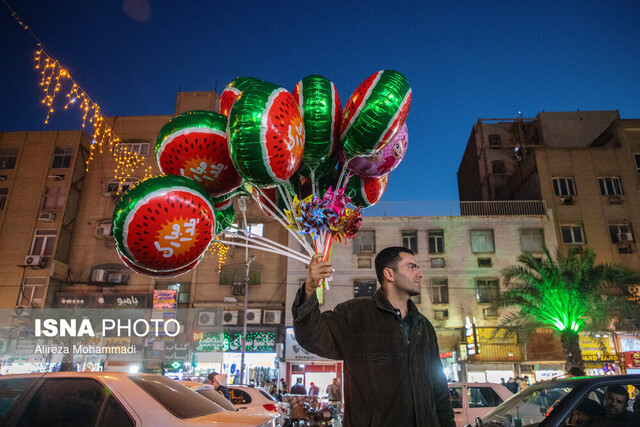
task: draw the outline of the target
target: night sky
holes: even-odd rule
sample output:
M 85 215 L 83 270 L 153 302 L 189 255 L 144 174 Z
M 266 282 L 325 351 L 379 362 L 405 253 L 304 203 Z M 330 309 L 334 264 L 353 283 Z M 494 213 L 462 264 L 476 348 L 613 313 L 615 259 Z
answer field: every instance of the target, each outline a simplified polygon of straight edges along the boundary
M 392 174 L 383 201 L 458 200 L 456 173 L 473 124 L 480 118 L 533 118 L 540 111 L 619 110 L 622 118 L 640 118 L 640 2 L 636 1 L 420 1 L 397 2 L 372 0 L 361 2 L 337 1 L 209 1 L 85 0 L 81 1 L 3 0 L 0 4 L 0 48 L 1 74 L 0 131 L 79 130 L 82 123 L 78 111 L 54 113 L 48 125 L 44 125 L 46 110 L 40 102 L 39 76 L 32 65 L 37 42 L 12 17 L 6 1 L 81 87 L 100 105 L 105 116 L 173 114 L 177 91 L 220 91 L 237 76 L 253 76 L 292 89 L 301 78 L 311 73 L 320 73 L 336 83 L 343 105 L 360 82 L 379 69 L 397 69 L 407 77 L 413 89 L 413 102 L 408 120 L 409 144 L 405 159 Z

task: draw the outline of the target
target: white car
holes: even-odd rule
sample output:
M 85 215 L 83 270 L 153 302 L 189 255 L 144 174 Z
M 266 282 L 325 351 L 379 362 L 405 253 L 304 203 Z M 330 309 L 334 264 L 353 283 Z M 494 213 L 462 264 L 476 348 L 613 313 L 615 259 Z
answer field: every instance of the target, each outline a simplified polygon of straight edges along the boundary
M 26 425 L 31 426 L 97 426 L 101 427 L 160 426 L 234 426 L 277 427 L 277 416 L 252 415 L 229 411 L 175 381 L 163 376 L 147 374 L 131 374 L 123 372 L 56 372 L 0 376 L 0 426 Z
M 513 395 L 507 388 L 499 384 L 491 383 L 448 383 L 451 402 L 455 417 L 456 426 L 460 427 L 472 424 L 477 417 L 482 417 Z
M 242 385 L 229 385 L 228 387 L 232 403 L 242 412 L 266 414 L 271 413 L 276 413 L 280 415 L 280 422 L 284 425 L 288 424 L 289 412 L 289 404 L 277 401 L 274 397 L 265 390 L 259 387 Z

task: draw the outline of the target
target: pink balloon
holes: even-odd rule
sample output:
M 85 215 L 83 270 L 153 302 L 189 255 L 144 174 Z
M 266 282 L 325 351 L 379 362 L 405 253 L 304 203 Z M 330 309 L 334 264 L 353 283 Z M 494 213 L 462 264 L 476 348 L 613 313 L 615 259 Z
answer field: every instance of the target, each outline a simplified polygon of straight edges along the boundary
M 408 131 L 405 123 L 389 143 L 385 145 L 382 149 L 369 156 L 361 157 L 357 157 L 351 160 L 348 164 L 348 169 L 358 176 L 367 177 L 377 177 L 388 173 L 394 170 L 401 162 L 406 152 L 408 143 Z

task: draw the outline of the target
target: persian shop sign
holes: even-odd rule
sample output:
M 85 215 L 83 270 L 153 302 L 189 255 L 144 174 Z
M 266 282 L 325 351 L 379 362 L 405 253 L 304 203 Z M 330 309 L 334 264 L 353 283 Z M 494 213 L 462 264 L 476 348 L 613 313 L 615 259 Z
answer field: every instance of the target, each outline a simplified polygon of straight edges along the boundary
M 241 352 L 242 348 L 242 333 L 236 332 L 221 332 L 216 334 L 207 332 L 193 332 L 194 351 L 199 352 Z M 275 345 L 275 332 L 247 332 L 246 352 L 263 353 L 276 352 Z

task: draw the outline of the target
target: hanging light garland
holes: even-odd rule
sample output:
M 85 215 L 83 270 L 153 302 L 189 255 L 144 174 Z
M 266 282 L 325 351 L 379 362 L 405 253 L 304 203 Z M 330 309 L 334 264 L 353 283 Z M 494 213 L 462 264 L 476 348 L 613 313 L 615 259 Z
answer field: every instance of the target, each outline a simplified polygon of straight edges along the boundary
M 221 267 L 225 264 L 230 248 L 229 246 L 223 243 L 214 241 L 209 245 L 208 251 L 212 254 L 218 256 L 218 272 L 221 272 Z
M 112 128 L 105 120 L 100 108 L 76 82 L 58 60 L 54 58 L 31 30 L 21 20 L 13 9 L 5 1 L 1 0 L 8 7 L 17 23 L 33 37 L 37 44 L 37 48 L 34 59 L 36 69 L 40 70 L 41 76 L 40 86 L 43 94 L 42 103 L 48 108 L 44 124 L 48 124 L 50 116 L 55 111 L 54 106 L 57 98 L 61 92 L 66 91 L 66 102 L 63 108 L 66 109 L 78 103 L 82 116 L 82 127 L 85 128 L 87 124 L 92 125 L 92 140 L 86 165 L 86 171 L 97 154 L 102 154 L 106 150 L 115 161 L 114 178 L 123 181 L 132 176 L 133 172 L 140 168 L 144 168 L 144 178 L 152 175 L 152 167 L 147 165 L 143 156 L 129 149 L 115 133 Z

